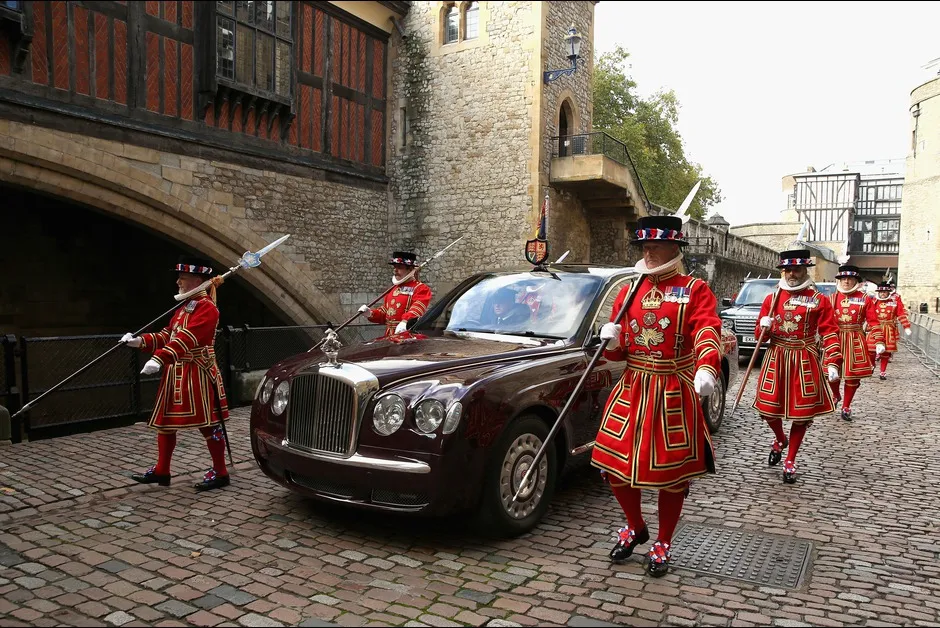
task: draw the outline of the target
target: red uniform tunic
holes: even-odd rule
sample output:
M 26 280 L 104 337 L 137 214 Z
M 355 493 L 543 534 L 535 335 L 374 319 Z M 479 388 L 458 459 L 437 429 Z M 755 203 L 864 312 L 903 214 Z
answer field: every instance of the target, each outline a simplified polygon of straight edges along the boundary
M 874 364 L 866 344 L 866 331 L 881 336 L 872 298 L 861 290 L 856 290 L 850 293 L 835 292 L 831 295 L 830 300 L 833 307 L 834 318 L 839 332 L 841 352 L 843 357 L 843 365 L 842 380 L 851 381 L 869 377 L 873 374 Z
M 902 301 L 894 294 L 883 300 L 877 298 L 873 299 L 873 307 L 877 320 L 877 325 L 881 332 L 880 338 L 870 334 L 867 339 L 869 352 L 875 353 L 877 343 L 882 342 L 885 346 L 885 353 L 889 354 L 897 351 L 897 344 L 899 335 L 897 326 L 899 322 L 906 329 L 910 329 L 911 325 Z
M 699 398 L 694 389 L 694 377 L 697 369 L 705 369 L 717 379 L 721 376 L 720 322 L 715 295 L 704 282 L 671 270 L 660 276 L 645 276 L 635 298 L 621 323 L 623 328 L 618 349 L 604 352 L 607 360 L 626 361 L 626 370 L 608 399 L 593 451 L 592 464 L 635 488 L 666 488 L 714 470 L 714 453 Z M 615 318 L 629 292 L 626 286 L 615 300 L 611 317 Z
M 835 407 L 828 381 L 822 369 L 831 365 L 841 369 L 842 360 L 839 335 L 830 300 L 810 286 L 799 291 L 786 291 L 781 289 L 774 311 L 769 312 L 773 294 L 767 295 L 762 306 L 755 335 L 760 335 L 760 318 L 771 315 L 770 344 L 763 360 L 754 407 L 763 417 L 788 418 L 794 421 L 809 421 L 818 416 L 833 412 Z M 823 350 L 822 366 L 817 341 L 817 331 L 821 339 Z
M 386 295 L 383 306 L 371 310 L 367 319 L 374 323 L 383 323 L 387 326 L 383 337 L 388 337 L 394 334 L 396 326 L 401 322 L 417 318 L 425 313 L 432 298 L 432 292 L 428 286 L 416 280 L 411 280 L 398 285 Z
M 160 429 L 198 428 L 215 424 L 228 417 L 227 402 L 221 375 L 215 359 L 214 342 L 220 312 L 205 292 L 200 292 L 176 311 L 168 326 L 158 333 L 141 334 L 141 350 L 153 352 L 153 358 L 163 365 L 161 380 L 149 426 Z

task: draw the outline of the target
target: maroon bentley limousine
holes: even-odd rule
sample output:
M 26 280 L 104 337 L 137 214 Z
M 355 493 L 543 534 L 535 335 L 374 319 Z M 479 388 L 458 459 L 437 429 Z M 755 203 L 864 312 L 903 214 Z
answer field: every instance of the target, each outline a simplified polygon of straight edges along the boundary
M 599 360 L 532 480 L 515 503 L 512 498 L 541 445 L 600 342 L 596 333 L 608 321 L 617 292 L 637 276 L 630 268 L 562 264 L 543 270 L 475 274 L 440 300 L 403 335 L 334 351 L 305 353 L 279 362 L 267 372 L 252 405 L 250 435 L 254 456 L 264 473 L 285 487 L 312 497 L 370 509 L 432 515 L 470 511 L 485 521 L 487 529 L 508 537 L 534 528 L 547 509 L 559 473 L 589 460 L 589 444 L 593 441 L 607 397 L 622 373 L 623 364 Z M 737 375 L 737 346 L 733 335 L 724 333 L 723 377 L 704 404 L 711 431 L 718 430 L 725 407 L 725 391 Z

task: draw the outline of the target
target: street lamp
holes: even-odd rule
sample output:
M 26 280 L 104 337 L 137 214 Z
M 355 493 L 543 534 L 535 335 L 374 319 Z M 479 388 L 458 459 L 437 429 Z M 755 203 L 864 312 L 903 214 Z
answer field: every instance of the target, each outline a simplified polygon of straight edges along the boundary
M 557 70 L 551 70 L 544 72 L 544 83 L 547 84 L 563 76 L 573 74 L 577 68 L 577 62 L 580 57 L 580 47 L 583 38 L 578 32 L 573 23 L 568 30 L 567 35 L 564 40 L 564 47 L 565 53 L 572 65 L 568 68 Z

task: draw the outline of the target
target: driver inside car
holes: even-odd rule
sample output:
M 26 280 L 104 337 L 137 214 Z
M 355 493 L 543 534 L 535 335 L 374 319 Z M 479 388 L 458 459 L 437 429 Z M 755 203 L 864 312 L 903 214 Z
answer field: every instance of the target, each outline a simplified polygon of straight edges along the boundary
M 498 290 L 494 296 L 492 307 L 492 325 L 495 330 L 513 330 L 518 331 L 524 329 L 524 325 L 530 321 L 530 309 L 524 304 L 516 302 L 516 293 L 512 288 L 505 287 Z

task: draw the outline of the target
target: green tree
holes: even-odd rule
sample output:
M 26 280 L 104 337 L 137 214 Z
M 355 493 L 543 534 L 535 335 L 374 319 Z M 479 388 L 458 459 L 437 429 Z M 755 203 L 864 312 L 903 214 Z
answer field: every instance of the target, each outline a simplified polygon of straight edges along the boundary
M 690 207 L 690 213 L 694 218 L 703 219 L 709 207 L 721 201 L 720 189 L 712 177 L 703 175 L 702 166 L 686 159 L 682 137 L 676 129 L 680 105 L 674 91 L 660 91 L 645 99 L 636 94 L 636 84 L 626 73 L 624 69 L 629 53 L 619 45 L 614 51 L 601 55 L 595 64 L 593 78 L 593 127 L 595 131 L 603 131 L 625 143 L 650 202 L 672 209 L 678 208 L 696 182 L 701 179 L 702 185 Z

